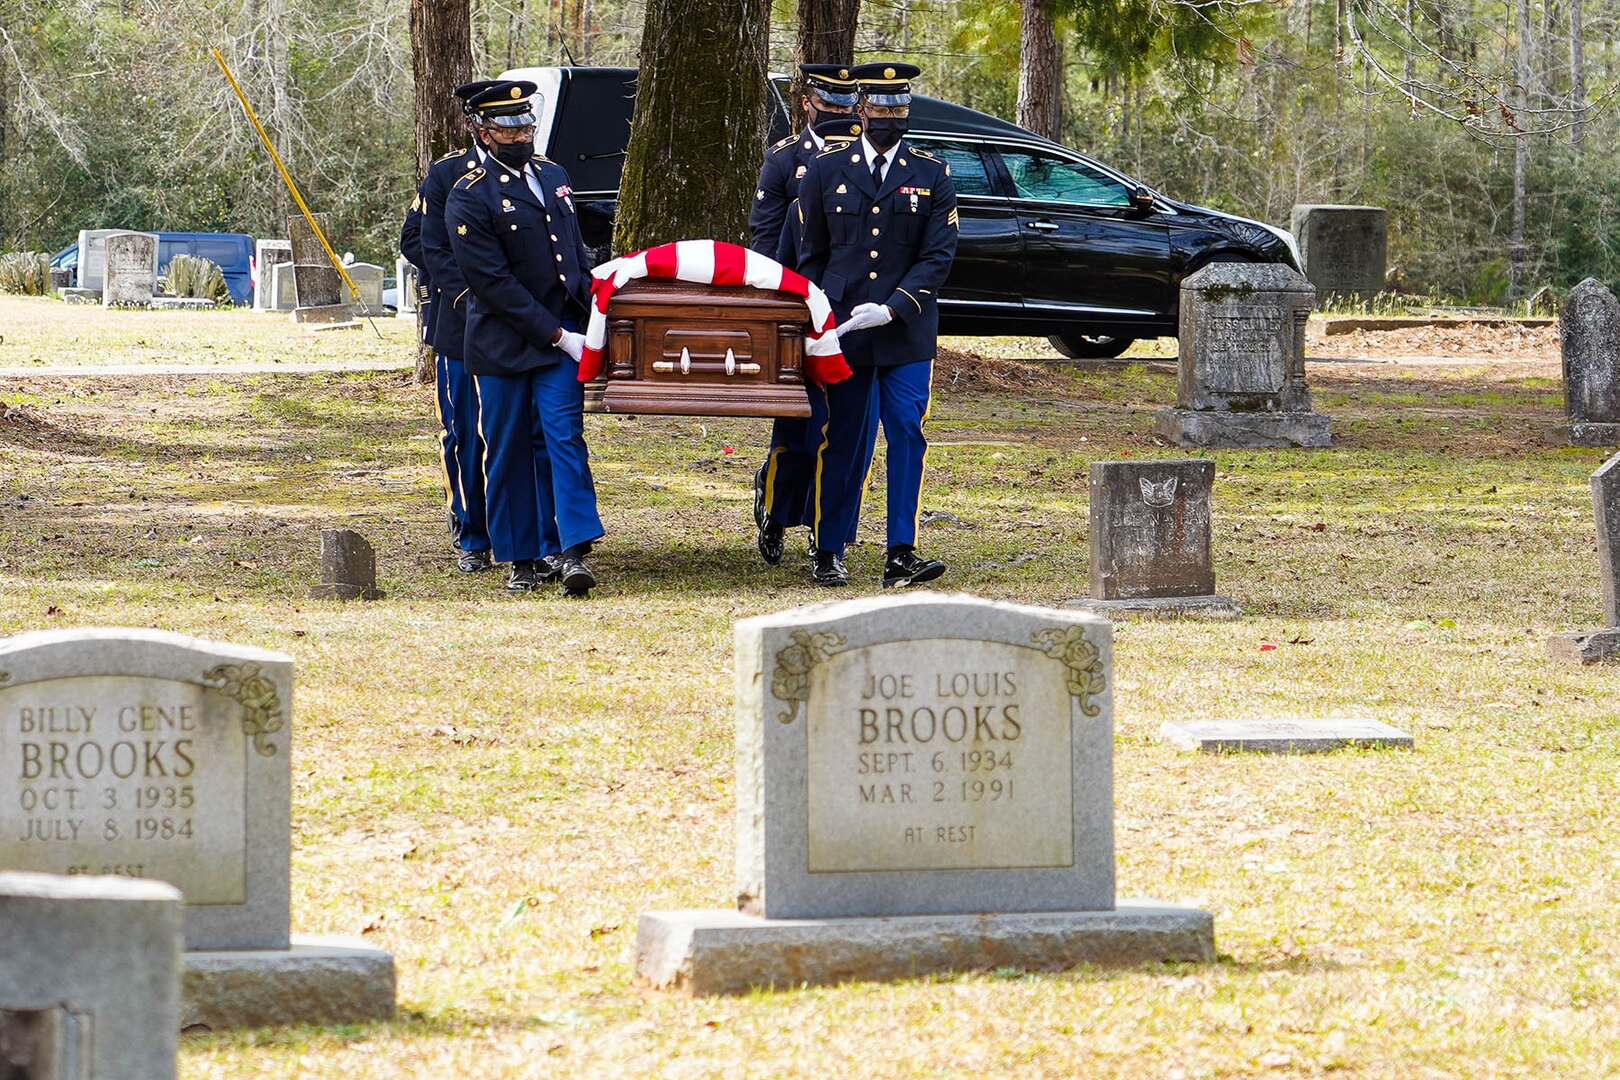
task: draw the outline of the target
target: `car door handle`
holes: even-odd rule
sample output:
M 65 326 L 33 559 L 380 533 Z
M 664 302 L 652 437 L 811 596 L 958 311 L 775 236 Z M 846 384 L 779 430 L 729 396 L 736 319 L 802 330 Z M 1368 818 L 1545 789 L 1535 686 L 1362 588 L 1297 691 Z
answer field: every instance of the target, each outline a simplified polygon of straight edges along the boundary
M 1044 232 L 1051 232 L 1059 230 L 1060 226 L 1055 223 L 1043 220 L 1026 222 L 1027 227 Z

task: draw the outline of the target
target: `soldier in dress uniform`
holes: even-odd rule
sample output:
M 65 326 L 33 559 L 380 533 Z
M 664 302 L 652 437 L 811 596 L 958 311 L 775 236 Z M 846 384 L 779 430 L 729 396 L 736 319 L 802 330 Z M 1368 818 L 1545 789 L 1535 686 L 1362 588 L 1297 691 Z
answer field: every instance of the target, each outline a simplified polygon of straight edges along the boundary
M 828 423 L 818 454 L 814 495 L 815 582 L 832 587 L 848 583 L 842 552 L 869 463 L 861 428 L 874 396 L 887 442 L 887 554 L 882 580 L 885 587 L 926 582 L 945 573 L 945 563 L 915 554 L 926 441 L 922 430 L 927 417 L 938 324 L 937 296 L 954 258 L 958 234 L 956 197 L 946 164 L 904 142 L 910 103 L 909 82 L 920 69 L 902 63 L 872 63 L 851 69 L 858 86 L 862 135 L 856 143 L 831 147 L 813 159 L 800 185 L 801 238 L 799 271 L 820 285 L 833 304 L 841 345 L 854 376 L 826 388 Z
M 448 196 L 444 218 L 457 265 L 466 282 L 464 362 L 476 385 L 481 433 L 486 445 L 484 464 L 490 535 L 495 560 L 513 564 L 507 588 L 520 592 L 537 587 L 546 576 L 547 520 L 551 516 L 561 548 L 559 576 L 568 595 L 585 596 L 598 580 L 583 559 L 603 533 L 583 432 L 583 385 L 576 380 L 589 301 L 589 256 L 581 236 L 567 172 L 534 152 L 535 118 L 528 101 L 537 88 L 531 81 L 496 81 L 469 98 L 476 134 L 486 158 L 457 181 Z
M 749 222 L 752 249 L 775 259 L 791 269 L 797 267 L 799 223 L 795 205 L 799 184 L 811 158 L 835 141 L 848 143 L 860 135 L 859 123 L 853 112 L 857 96 L 849 65 L 799 65 L 806 89 L 800 100 L 808 122 L 804 131 L 775 143 L 766 153 Z M 755 517 L 758 550 L 767 564 L 778 565 L 783 557 L 785 528 L 811 524 L 810 492 L 817 450 L 826 418 L 825 396 L 820 388 L 807 384 L 812 413 L 808 419 L 779 419 L 774 423 L 767 458 L 755 475 Z M 851 520 L 849 540 L 853 540 L 859 514 Z M 873 414 L 871 438 L 875 440 L 876 418 Z
M 441 427 L 441 457 L 446 480 L 451 529 L 458 555 L 456 568 L 465 574 L 488 570 L 491 564 L 482 468 L 483 446 L 477 432 L 477 403 L 473 383 L 462 362 L 465 305 L 457 299 L 467 288 L 455 260 L 443 221 L 447 194 L 457 179 L 480 164 L 483 156 L 475 141 L 469 146 L 442 156 L 431 165 L 406 218 L 401 236 L 401 253 L 417 267 L 424 342 L 434 349 L 437 397 Z M 461 101 L 469 132 L 472 128 L 468 99 L 492 85 L 492 80 L 481 80 L 457 86 L 454 93 Z

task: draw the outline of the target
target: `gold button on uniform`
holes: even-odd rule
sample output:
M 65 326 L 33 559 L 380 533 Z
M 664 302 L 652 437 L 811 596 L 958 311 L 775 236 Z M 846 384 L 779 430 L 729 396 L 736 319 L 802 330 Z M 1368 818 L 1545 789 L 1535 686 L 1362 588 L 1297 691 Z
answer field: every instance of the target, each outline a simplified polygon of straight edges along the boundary
M 880 229 L 874 227 L 871 231 L 872 235 L 876 236 L 880 235 Z
M 557 242 L 558 238 L 555 234 L 551 234 L 550 238 L 553 242 Z
M 871 211 L 871 213 L 876 214 L 880 213 L 880 207 L 874 206 Z
M 876 279 L 879 275 L 874 271 L 869 273 L 869 279 Z
M 879 252 L 876 250 L 871 250 L 869 253 L 871 258 L 875 259 L 879 257 Z
M 513 231 L 517 231 L 518 227 L 514 224 L 512 224 L 509 228 Z
M 564 257 L 559 253 L 555 255 L 556 261 L 561 262 Z

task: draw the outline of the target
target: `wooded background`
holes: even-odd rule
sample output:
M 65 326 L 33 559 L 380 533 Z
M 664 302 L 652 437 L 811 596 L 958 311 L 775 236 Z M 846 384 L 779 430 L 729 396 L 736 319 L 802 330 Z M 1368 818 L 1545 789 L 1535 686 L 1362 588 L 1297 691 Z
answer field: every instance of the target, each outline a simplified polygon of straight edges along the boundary
M 1497 303 L 1548 282 L 1564 288 L 1589 274 L 1613 282 L 1620 262 L 1620 150 L 1610 96 L 1615 85 L 1614 0 L 1196 0 L 869 0 L 860 4 L 853 44 L 858 58 L 897 56 L 922 65 L 919 90 L 1041 128 L 1173 197 L 1284 224 L 1294 202 L 1367 203 L 1390 209 L 1392 262 L 1406 290 Z M 181 8 L 151 0 L 0 0 L 0 250 L 61 248 L 86 226 L 283 234 L 288 198 L 208 52 L 220 47 L 314 207 L 332 213 L 337 247 L 389 265 L 416 180 L 410 0 L 198 0 Z M 469 9 L 473 72 L 562 63 L 636 66 L 648 7 L 642 0 L 474 0 Z M 767 46 L 772 70 L 789 71 L 800 39 L 799 2 L 772 6 Z M 684 115 L 708 117 L 724 103 L 725 67 L 681 93 Z M 821 14 L 854 0 L 799 0 Z M 679 9 L 683 0 L 656 0 L 655 9 Z M 758 162 L 719 164 L 753 173 Z

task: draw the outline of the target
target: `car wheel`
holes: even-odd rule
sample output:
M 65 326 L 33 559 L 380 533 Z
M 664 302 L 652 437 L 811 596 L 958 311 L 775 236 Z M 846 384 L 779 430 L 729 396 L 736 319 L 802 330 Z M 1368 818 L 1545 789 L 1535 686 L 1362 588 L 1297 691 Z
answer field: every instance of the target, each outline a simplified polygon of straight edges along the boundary
M 1136 340 L 1130 337 L 1116 337 L 1105 335 L 1090 335 L 1073 333 L 1051 334 L 1047 340 L 1064 357 L 1072 359 L 1105 359 L 1118 357 Z

